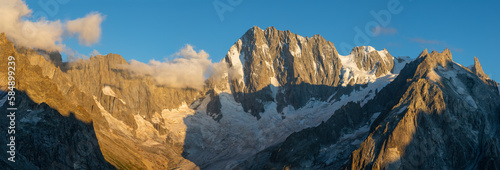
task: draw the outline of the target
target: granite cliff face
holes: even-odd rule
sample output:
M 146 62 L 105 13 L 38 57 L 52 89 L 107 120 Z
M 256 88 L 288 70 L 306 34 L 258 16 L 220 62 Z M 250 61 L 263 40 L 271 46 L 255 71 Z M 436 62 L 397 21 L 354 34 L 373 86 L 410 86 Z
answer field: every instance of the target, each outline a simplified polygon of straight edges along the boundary
M 128 64 L 120 55 L 111 54 L 104 56 L 96 56 L 89 59 L 70 63 L 58 63 L 48 59 L 60 56 L 53 53 L 47 53 L 21 47 L 14 48 L 13 44 L 1 34 L 2 62 L 7 64 L 7 56 L 12 55 L 16 57 L 16 74 L 18 94 L 17 99 L 24 102 L 18 103 L 20 124 L 19 140 L 22 145 L 28 145 L 19 154 L 29 159 L 15 164 L 9 164 L 12 168 L 29 167 L 47 168 L 94 169 L 164 168 L 180 166 L 185 167 L 196 167 L 180 156 L 182 152 L 182 140 L 177 138 L 170 138 L 165 129 L 161 125 L 161 111 L 159 104 L 163 108 L 177 108 L 184 102 L 192 102 L 200 92 L 190 89 L 171 89 L 152 85 L 152 81 L 146 77 L 133 77 L 125 71 L 119 69 L 120 64 Z M 93 149 L 91 153 L 92 158 L 79 158 L 87 153 L 89 149 Z M 7 77 L 1 77 L 2 84 L 7 84 Z M 42 134 L 58 136 L 56 138 L 47 138 Z M 1 98 L 5 99 L 7 93 L 2 93 Z M 53 150 L 66 147 L 68 150 Z M 44 162 L 40 159 L 50 160 L 53 162 Z M 162 143 L 169 143 L 169 145 L 158 146 Z M 7 75 L 4 69 L 1 75 Z M 1 91 L 7 91 L 4 85 Z M 68 155 L 67 159 L 59 155 Z M 52 143 L 48 147 L 44 143 Z M 84 154 L 80 153 L 83 148 Z
M 193 104 L 198 112 L 203 114 L 187 117 L 187 131 L 183 155 L 202 168 L 214 169 L 223 168 L 232 168 L 240 161 L 245 160 L 248 156 L 268 147 L 281 142 L 291 133 L 310 127 L 316 126 L 333 114 L 330 110 L 334 110 L 351 101 L 365 103 L 374 97 L 376 92 L 396 77 L 391 71 L 398 65 L 405 64 L 407 60 L 396 61 L 386 50 L 376 51 L 372 46 L 370 52 L 352 50 L 354 51 L 348 56 L 339 55 L 333 44 L 318 35 L 311 37 L 305 37 L 286 31 L 279 31 L 272 27 L 263 30 L 257 27 L 253 27 L 244 34 L 230 49 L 222 62 L 228 66 L 227 73 L 218 81 L 209 81 L 209 94 L 202 100 Z M 211 124 L 200 115 L 208 115 L 218 123 Z M 373 66 L 365 65 L 357 66 L 356 62 L 362 62 L 369 59 Z M 233 131 L 225 129 L 238 129 Z
M 242 103 L 244 109 L 256 116 L 260 118 L 259 113 L 264 111 L 263 102 L 277 101 L 281 111 L 281 108 L 290 104 L 297 108 L 304 106 L 308 99 L 313 97 L 327 99 L 333 92 L 333 90 L 327 89 L 312 89 L 311 86 L 323 86 L 334 87 L 339 84 L 342 64 L 341 63 L 337 51 L 332 43 L 317 35 L 310 38 L 291 33 L 290 31 L 279 31 L 272 27 L 263 30 L 258 27 L 253 27 L 244 34 L 230 49 L 224 60 L 228 63 L 229 67 L 228 75 L 231 92 L 234 96 L 236 101 Z M 308 93 L 307 90 L 319 90 L 318 93 Z
M 472 68 L 471 67 L 471 71 L 475 74 L 480 78 L 483 79 L 489 79 L 489 76 L 485 74 L 480 63 L 479 62 L 478 58 L 476 57 L 474 57 L 474 64 Z
M 16 82 L 16 108 L 18 108 L 15 119 L 16 123 L 16 162 L 7 161 L 7 154 L 2 154 L 2 167 L 9 169 L 34 169 L 38 168 L 47 169 L 69 169 L 94 169 L 98 168 L 109 169 L 113 169 L 112 165 L 106 162 L 101 152 L 99 143 L 98 143 L 95 130 L 91 123 L 94 115 L 68 99 L 72 96 L 82 96 L 82 94 L 71 90 L 64 94 L 59 91 L 57 86 L 47 74 L 55 74 L 55 72 L 50 70 L 43 70 L 39 65 L 31 65 L 26 53 L 20 53 L 15 49 L 13 44 L 6 39 L 5 34 L 0 35 L 0 49 L 2 68 L 7 68 L 8 56 L 14 56 L 16 68 L 15 74 Z M 2 76 L 0 80 L 2 84 L 1 89 L 2 90 L 0 104 L 2 114 L 6 116 L 7 86 L 7 69 L 0 71 Z M 1 121 L 4 125 L 9 124 L 9 117 L 2 116 Z M 7 126 L 3 126 L 2 129 L 6 137 Z M 7 138 L 1 138 L 2 143 L 8 143 Z M 8 150 L 5 144 L 2 148 Z M 67 155 L 65 158 L 59 155 Z M 32 57 L 42 57 L 38 55 Z
M 334 44 L 320 36 L 306 37 L 270 27 L 264 30 L 254 26 L 230 47 L 226 56 L 219 64 L 224 67 L 222 74 L 207 78 L 204 89 L 172 88 L 161 85 L 149 76 L 138 76 L 125 69 L 129 63 L 117 54 L 100 55 L 64 64 L 58 52 L 48 52 L 15 46 L 0 34 L 0 61 L 5 64 L 7 55 L 16 55 L 18 70 L 19 113 L 20 145 L 30 146 L 19 150 L 21 165 L 1 163 L 12 168 L 45 168 L 60 167 L 88 169 L 212 169 L 313 168 L 317 169 L 417 168 L 447 167 L 452 168 L 498 168 L 500 94 L 496 83 L 485 75 L 476 57 L 474 67 L 466 68 L 453 62 L 450 51 L 428 53 L 426 49 L 415 61 L 405 57 L 394 57 L 385 49 L 378 51 L 368 46 L 356 47 L 346 56 L 338 54 Z M 7 82 L 5 69 L 0 71 L 1 90 L 5 91 Z M 69 160 L 57 154 L 69 154 Z M 42 159 L 52 159 L 54 163 L 47 163 Z M 428 152 L 422 152 L 423 148 L 433 148 Z
M 499 149 L 500 96 L 497 88 L 486 83 L 473 72 L 460 65 L 453 62 L 450 51 L 446 50 L 440 53 L 434 51 L 429 54 L 426 49 L 418 58 L 407 65 L 395 80 L 380 91 L 376 97 L 365 105 L 361 106 L 357 103 L 351 103 L 336 111 L 332 117 L 317 127 L 307 129 L 290 135 L 283 143 L 265 150 L 259 153 L 242 163 L 240 167 L 257 169 L 262 168 L 276 168 L 287 167 L 293 169 L 336 169 L 340 168 L 347 169 L 429 169 L 438 168 L 461 169 L 499 169 Z
M 386 74 L 390 72 L 392 69 L 394 65 L 393 57 L 389 54 L 389 52 L 385 49 L 380 52 L 376 51 L 373 47 L 361 46 L 363 47 L 356 47 L 352 50 L 351 55 L 356 55 L 354 56 L 355 62 L 357 67 L 365 71 L 374 71 L 376 76 L 378 77 Z
M 253 27 L 244 34 L 230 49 L 223 62 L 228 63 L 228 86 L 236 101 L 242 104 L 244 110 L 259 118 L 259 113 L 264 112 L 263 103 L 268 102 L 276 102 L 278 106 L 277 111 L 281 112 L 284 107 L 291 105 L 296 109 L 302 107 L 312 98 L 325 101 L 335 93 L 339 96 L 343 94 L 349 94 L 354 86 L 365 85 L 377 78 L 390 74 L 394 64 L 394 59 L 387 50 L 377 51 L 372 47 L 355 47 L 349 56 L 343 56 L 339 55 L 333 43 L 318 35 L 311 37 L 305 37 L 286 31 L 280 31 L 272 27 L 263 30 L 258 27 Z

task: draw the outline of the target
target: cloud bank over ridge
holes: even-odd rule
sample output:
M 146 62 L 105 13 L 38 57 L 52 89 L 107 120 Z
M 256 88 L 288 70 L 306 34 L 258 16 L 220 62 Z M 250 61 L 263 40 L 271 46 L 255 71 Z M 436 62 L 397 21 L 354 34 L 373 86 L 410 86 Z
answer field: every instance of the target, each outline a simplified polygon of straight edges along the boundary
M 226 66 L 222 63 L 214 63 L 209 59 L 209 54 L 202 50 L 196 52 L 192 46 L 188 44 L 178 52 L 173 55 L 176 58 L 172 60 L 166 60 L 162 62 L 154 60 L 150 60 L 147 64 L 135 60 L 131 60 L 129 65 L 125 65 L 122 67 L 138 76 L 149 76 L 155 79 L 157 83 L 174 88 L 192 88 L 200 90 L 204 88 L 206 77 L 221 77 L 218 75 L 223 73 Z

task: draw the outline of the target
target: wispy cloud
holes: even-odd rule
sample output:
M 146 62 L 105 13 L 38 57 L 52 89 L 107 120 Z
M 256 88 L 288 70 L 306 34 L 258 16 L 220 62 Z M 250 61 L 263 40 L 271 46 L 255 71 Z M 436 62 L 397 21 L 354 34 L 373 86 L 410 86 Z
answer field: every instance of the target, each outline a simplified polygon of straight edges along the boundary
M 462 52 L 465 50 L 461 48 L 457 48 L 450 45 L 446 42 L 445 41 L 433 40 L 426 39 L 420 38 L 409 38 L 410 41 L 413 42 L 419 43 L 422 46 L 420 47 L 425 47 L 426 45 L 430 45 L 443 47 L 448 48 L 452 51 L 458 52 Z
M 450 48 L 450 50 L 458 52 L 462 52 L 465 50 L 461 48 Z
M 392 27 L 384 27 L 378 26 L 372 29 L 372 33 L 374 36 L 385 35 L 394 35 L 398 33 L 398 30 Z
M 428 40 L 420 38 L 412 38 L 411 41 L 416 42 L 423 44 L 435 44 L 448 45 L 445 42 L 436 40 Z

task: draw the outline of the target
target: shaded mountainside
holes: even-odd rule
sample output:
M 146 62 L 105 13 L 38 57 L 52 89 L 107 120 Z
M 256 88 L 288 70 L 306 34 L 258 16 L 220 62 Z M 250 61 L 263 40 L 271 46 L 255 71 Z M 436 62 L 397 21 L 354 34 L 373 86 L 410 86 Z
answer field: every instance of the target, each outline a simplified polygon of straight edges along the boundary
M 317 126 L 333 114 L 330 110 L 336 110 L 350 101 L 358 101 L 364 104 L 376 95 L 374 94 L 398 75 L 392 73 L 396 65 L 400 66 L 406 63 L 405 58 L 397 61 L 385 50 L 377 51 L 371 47 L 364 47 L 372 50 L 353 51 L 350 55 L 346 56 L 339 55 L 333 44 L 318 35 L 309 38 L 294 34 L 289 31 L 280 31 L 271 26 L 264 30 L 254 27 L 249 30 L 231 47 L 222 63 L 228 65 L 227 73 L 218 81 L 209 81 L 209 96 L 192 104 L 198 114 L 187 116 L 184 121 L 187 127 L 183 156 L 192 161 L 203 169 L 231 169 L 250 155 L 254 154 L 268 147 L 281 142 L 290 134 L 305 128 Z M 355 62 L 369 62 L 364 60 L 370 60 L 372 66 L 362 64 L 360 68 Z M 207 120 L 206 115 L 210 115 L 215 121 Z
M 129 63 L 117 54 L 100 55 L 64 64 L 59 53 L 15 46 L 0 34 L 0 62 L 6 65 L 8 55 L 16 55 L 16 74 L 18 94 L 20 145 L 30 146 L 18 149 L 23 168 L 44 168 L 61 167 L 91 169 L 262 169 L 287 167 L 301 169 L 363 169 L 391 167 L 426 168 L 446 167 L 463 169 L 472 166 L 498 169 L 499 155 L 499 93 L 497 84 L 484 73 L 476 57 L 474 66 L 467 68 L 453 62 L 448 49 L 441 53 L 424 51 L 413 61 L 407 57 L 394 57 L 385 49 L 378 51 L 369 46 L 355 47 L 348 56 L 339 55 L 333 43 L 318 35 L 307 37 L 269 27 L 264 30 L 254 26 L 237 40 L 220 63 L 225 68 L 222 74 L 207 78 L 204 89 L 173 88 L 157 83 L 153 77 L 135 75 L 126 69 Z M 0 90 L 6 91 L 6 70 L 0 70 Z M 1 162 L 0 164 L 16 168 L 21 166 Z M 69 159 L 62 159 L 58 154 L 69 154 Z M 421 152 L 422 148 L 433 148 L 428 152 Z M 56 160 L 52 163 L 43 162 L 47 159 Z
M 64 116 L 56 110 L 51 108 L 46 103 L 37 104 L 30 99 L 24 92 L 16 91 L 17 95 L 16 98 L 18 111 L 16 113 L 16 132 L 15 137 L 16 141 L 16 152 L 15 163 L 8 161 L 6 155 L 2 156 L 1 166 L 5 169 L 102 169 L 115 169 L 115 167 L 106 161 L 103 156 L 92 124 L 87 124 L 76 118 L 74 114 L 70 112 L 69 116 Z M 6 124 L 9 122 L 9 117 L 1 116 L 0 121 Z M 9 143 L 6 138 L 1 138 L 2 143 Z M 5 145 L 1 149 L 9 151 L 9 147 Z M 7 126 L 3 126 L 1 131 L 7 131 Z M 7 110 L 7 104 L 6 104 L 0 109 Z
M 16 162 L 7 161 L 7 154 L 2 154 L 2 164 L 4 168 L 21 169 L 46 168 L 75 168 L 92 169 L 96 168 L 109 169 L 115 168 L 105 161 L 101 153 L 100 147 L 97 140 L 94 128 L 92 125 L 93 114 L 80 107 L 75 105 L 59 91 L 57 89 L 57 85 L 52 82 L 50 78 L 43 76 L 42 68 L 35 65 L 31 65 L 27 58 L 22 54 L 18 53 L 13 44 L 7 40 L 3 32 L 0 36 L 0 60 L 2 63 L 2 68 L 7 68 L 8 59 L 7 56 L 14 56 L 16 65 L 15 77 L 16 79 L 16 106 L 18 110 L 16 113 Z M 6 110 L 7 90 L 6 86 L 1 86 L 1 101 L 0 105 L 2 114 L 7 115 Z M 3 85 L 7 85 L 7 69 L 0 71 L 1 76 L 0 83 Z M 3 116 L 1 119 L 2 124 L 7 125 L 9 121 L 8 117 Z M 2 132 L 6 133 L 8 126 L 2 126 Z M 77 96 L 83 94 L 71 91 L 71 94 Z M 6 143 L 6 138 L 0 139 Z M 67 155 L 67 157 L 60 157 L 60 155 Z M 7 150 L 6 146 L 2 146 L 3 149 Z
M 400 168 L 419 169 L 447 168 L 454 169 L 496 169 L 500 168 L 500 139 L 500 97 L 496 87 L 482 81 L 482 77 L 478 76 L 464 67 L 453 62 L 448 49 L 441 53 L 433 52 L 428 54 L 426 49 L 417 59 L 406 66 L 395 80 L 380 91 L 374 99 L 362 107 L 355 103 L 349 104 L 336 111 L 332 117 L 317 127 L 307 129 L 290 135 L 285 142 L 257 154 L 239 165 L 244 169 L 279 168 L 287 167 L 293 169 L 337 169 L 341 167 L 348 169 L 396 169 Z
M 72 133 L 80 131 L 90 131 L 80 124 L 68 125 L 59 121 L 76 119 L 90 127 L 95 139 L 100 143 L 95 148 L 94 144 L 78 146 L 92 146 L 99 151 L 100 159 L 104 155 L 105 160 L 101 160 L 99 165 L 94 165 L 94 167 L 106 168 L 106 161 L 120 169 L 155 168 L 163 168 L 174 167 L 189 163 L 183 163 L 183 159 L 180 155 L 182 151 L 182 140 L 169 139 L 165 129 L 161 129 L 159 125 L 144 120 L 149 119 L 162 112 L 158 105 L 164 108 L 177 108 L 184 102 L 193 101 L 198 92 L 188 89 L 175 89 L 153 86 L 149 78 L 136 78 L 129 76 L 122 70 L 114 69 L 127 62 L 120 56 L 114 54 L 94 57 L 90 59 L 72 63 L 56 63 L 34 50 L 21 47 L 15 48 L 11 42 L 7 41 L 3 33 L 0 37 L 0 44 L 2 55 L 2 63 L 7 64 L 7 56 L 12 55 L 16 57 L 16 71 L 17 89 L 35 103 L 26 105 L 22 103 L 17 107 L 24 108 L 19 111 L 21 115 L 30 113 L 41 118 L 47 118 L 56 114 L 65 116 L 42 125 L 40 130 L 57 133 L 52 128 L 63 130 L 67 127 L 74 126 Z M 56 143 L 62 145 L 61 148 L 67 147 L 71 150 L 63 150 L 57 152 L 72 157 L 71 153 L 79 154 L 71 149 L 72 145 L 78 143 L 77 138 L 69 136 L 61 136 Z M 72 158 L 69 162 L 54 162 L 65 167 L 73 168 L 96 169 L 91 166 L 81 166 Z M 38 140 L 28 140 L 22 145 L 38 146 L 42 143 L 50 143 L 52 139 L 43 138 Z M 159 136 L 163 136 L 158 141 L 168 142 L 172 145 L 157 146 L 161 144 L 152 141 Z M 52 154 L 40 159 L 58 160 L 59 155 Z M 39 168 L 51 167 L 50 164 L 36 164 L 37 160 L 30 160 Z M 81 163 L 91 165 L 100 161 L 87 160 Z M 38 104 L 43 105 L 43 109 L 30 109 Z M 1 84 L 7 84 L 7 77 L 1 77 Z M 32 152 L 39 152 L 31 148 L 31 150 L 21 150 L 21 156 L 23 151 Z M 65 135 L 69 132 L 62 132 L 55 135 Z M 7 75 L 6 70 L 1 70 L 2 75 Z M 44 150 L 48 153 L 56 153 L 52 150 Z M 21 128 L 24 123 L 29 124 L 29 122 L 20 122 Z M 5 86 L 2 86 L 2 91 L 7 91 Z M 17 134 L 23 136 L 33 134 Z M 44 151 L 42 147 L 39 151 Z
M 390 74 L 394 64 L 394 59 L 387 50 L 377 51 L 372 47 L 355 47 L 349 56 L 343 56 L 339 55 L 333 43 L 318 35 L 311 37 L 305 37 L 286 31 L 276 30 L 273 26 L 263 30 L 255 26 L 243 35 L 229 50 L 223 62 L 228 64 L 227 89 L 218 89 L 233 94 L 236 101 L 242 104 L 245 111 L 251 113 L 259 119 L 259 113 L 264 112 L 264 103 L 269 102 L 276 102 L 278 112 L 282 112 L 283 108 L 290 105 L 297 109 L 302 107 L 313 98 L 319 100 L 325 101 L 335 94 L 337 98 L 344 94 L 348 95 L 354 86 L 364 86 L 377 78 Z M 353 60 L 354 64 L 342 60 Z
M 321 98 L 328 98 L 334 91 L 324 91 L 321 93 L 309 93 L 305 91 L 311 89 L 296 87 L 303 84 L 331 86 L 337 86 L 340 81 L 340 71 L 342 66 L 336 50 L 333 44 L 322 37 L 318 35 L 309 38 L 294 34 L 289 31 L 279 31 L 272 27 L 263 30 L 258 27 L 253 27 L 244 34 L 230 49 L 225 59 L 229 66 L 228 78 L 232 94 L 235 94 L 235 101 L 242 103 L 244 109 L 259 117 L 259 113 L 264 111 L 263 103 L 277 100 L 279 107 L 279 112 L 285 106 L 290 104 L 297 108 L 304 106 L 307 101 L 312 97 Z M 277 87 L 282 87 L 272 94 L 272 91 Z
M 315 126 L 331 114 L 324 111 L 312 111 L 317 104 L 327 106 L 329 101 L 338 101 L 331 108 L 337 108 L 349 101 L 356 100 L 367 101 L 373 97 L 376 90 L 392 80 L 395 75 L 387 75 L 379 82 L 372 85 L 366 83 L 376 81 L 377 76 L 370 74 L 374 70 L 360 69 L 355 66 L 343 66 L 338 54 L 332 43 L 317 35 L 311 38 L 299 36 L 288 31 L 279 31 L 271 27 L 265 30 L 255 27 L 248 31 L 231 48 L 223 61 L 228 67 L 222 79 L 208 79 L 204 90 L 186 89 L 176 89 L 158 85 L 153 78 L 136 76 L 122 68 L 128 63 L 118 54 L 100 55 L 70 63 L 62 63 L 61 56 L 57 53 L 14 46 L 3 37 L 2 45 L 12 46 L 5 53 L 15 53 L 19 60 L 17 64 L 21 70 L 19 76 L 18 89 L 26 94 L 37 104 L 45 103 L 65 117 L 74 114 L 77 119 L 93 125 L 104 159 L 118 168 L 194 168 L 198 166 L 215 167 L 226 164 L 225 160 L 230 160 L 231 164 L 278 142 L 282 141 L 291 133 L 308 127 Z M 344 97 L 357 90 L 361 97 L 348 98 Z M 350 68 L 366 75 L 358 76 L 353 72 L 341 71 Z M 245 150 L 240 153 L 231 151 L 235 149 Z M 301 124 L 291 128 L 286 124 Z M 365 81 L 367 76 L 371 77 L 369 81 Z

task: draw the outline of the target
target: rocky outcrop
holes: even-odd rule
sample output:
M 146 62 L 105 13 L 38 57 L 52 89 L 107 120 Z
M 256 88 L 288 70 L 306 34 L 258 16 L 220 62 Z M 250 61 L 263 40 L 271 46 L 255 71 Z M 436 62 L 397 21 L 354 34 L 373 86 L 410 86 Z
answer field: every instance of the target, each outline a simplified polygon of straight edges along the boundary
M 2 168 L 23 169 L 114 169 L 116 168 L 105 160 L 101 152 L 97 138 L 92 124 L 85 123 L 77 119 L 71 112 L 69 116 L 64 116 L 56 110 L 52 109 L 46 103 L 36 104 L 23 92 L 17 91 L 16 99 L 18 111 L 16 113 L 16 141 L 17 153 L 15 158 L 16 162 L 11 162 L 2 156 Z M 0 118 L 1 122 L 7 124 L 9 118 L 4 116 Z M 1 138 L 2 143 L 9 143 L 6 138 Z M 7 104 L 6 104 L 0 109 L 7 110 Z M 8 146 L 2 146 L 2 149 L 9 150 Z M 7 128 L 3 126 L 2 131 L 7 131 Z
M 336 49 L 331 42 L 325 40 L 322 36 L 316 35 L 310 38 L 291 33 L 290 31 L 279 31 L 272 27 L 263 30 L 258 27 L 253 27 L 244 34 L 230 49 L 225 59 L 229 63 L 230 69 L 234 72 L 229 72 L 231 81 L 237 81 L 231 84 L 234 88 L 234 92 L 241 92 L 250 93 L 258 91 L 270 84 L 277 86 L 283 86 L 287 84 L 296 85 L 303 83 L 334 86 L 338 84 L 341 66 Z
M 475 74 L 480 78 L 483 80 L 485 80 L 489 79 L 489 76 L 485 74 L 480 63 L 479 62 L 478 58 L 476 57 L 474 57 L 474 64 L 471 70 L 474 74 Z
M 3 167 L 17 169 L 49 168 L 92 169 L 98 168 L 107 169 L 113 169 L 114 167 L 107 163 L 101 153 L 94 128 L 92 124 L 96 117 L 90 112 L 77 105 L 59 90 L 57 85 L 50 79 L 39 65 L 31 65 L 29 60 L 25 54 L 20 54 L 14 47 L 13 43 L 7 40 L 3 32 L 0 36 L 0 61 L 3 68 L 7 68 L 8 56 L 15 56 L 16 102 L 16 106 L 18 109 L 16 113 L 16 139 L 18 150 L 16 150 L 18 158 L 16 163 L 8 162 L 3 154 L 2 161 Z M 0 71 L 0 78 L 2 95 L 2 101 L 6 101 L 7 81 L 7 69 Z M 0 107 L 2 108 L 0 112 L 5 115 L 7 105 L 2 102 Z M 8 117 L 1 118 L 2 124 L 9 124 Z M 66 157 L 60 157 L 60 155 L 66 155 Z M 1 130 L 6 133 L 7 129 Z M 6 143 L 5 139 L 1 139 Z
M 345 90 L 339 85 L 347 78 L 353 78 L 348 76 L 343 76 L 345 67 L 333 43 L 318 35 L 311 37 L 305 37 L 286 31 L 280 31 L 272 27 L 263 30 L 258 27 L 253 27 L 244 34 L 230 49 L 223 62 L 228 63 L 229 67 L 228 76 L 229 92 L 233 94 L 237 102 L 242 103 L 244 109 L 259 118 L 259 113 L 263 112 L 263 103 L 270 102 L 278 102 L 278 112 L 284 107 L 290 105 L 299 108 L 303 106 L 311 99 L 326 100 L 335 92 L 339 95 L 351 93 L 351 89 Z M 394 58 L 385 50 L 377 51 L 372 47 L 357 47 L 352 50 L 351 56 L 355 61 L 357 69 L 368 73 L 373 72 L 375 78 L 390 74 L 394 64 Z M 369 83 L 352 81 L 349 86 Z M 358 79 L 365 79 L 363 76 Z
M 272 27 L 263 30 L 258 27 L 253 27 L 244 34 L 230 49 L 224 60 L 229 66 L 229 70 L 228 74 L 231 91 L 237 101 L 243 104 L 245 111 L 248 111 L 258 117 L 260 112 L 263 112 L 263 103 L 268 102 L 275 101 L 279 102 L 280 109 L 286 105 L 290 104 L 297 108 L 301 107 L 312 97 L 327 99 L 334 91 L 328 90 L 323 93 L 303 93 L 311 89 L 303 88 L 309 85 L 322 85 L 332 87 L 338 86 L 340 79 L 340 72 L 342 65 L 339 59 L 337 51 L 332 43 L 317 35 L 310 38 L 291 33 L 290 31 L 279 31 Z M 294 91 L 306 95 L 306 96 L 295 95 Z M 271 92 L 276 89 L 277 93 Z
M 231 48 L 222 62 L 229 66 L 227 75 L 218 82 L 208 81 L 209 90 L 204 99 L 197 101 L 193 105 L 199 113 L 204 113 L 217 122 L 215 125 L 202 114 L 187 117 L 185 121 L 188 128 L 186 132 L 185 149 L 182 155 L 204 169 L 230 169 L 249 156 L 265 148 L 281 142 L 290 134 L 308 127 L 316 126 L 334 113 L 329 110 L 336 110 L 350 101 L 355 101 L 363 105 L 373 97 L 384 86 L 396 76 L 391 72 L 394 64 L 387 66 L 386 71 L 380 71 L 377 78 L 377 63 L 391 63 L 393 59 L 386 50 L 377 51 L 366 56 L 351 55 L 347 56 L 340 56 L 331 42 L 326 41 L 320 36 L 304 37 L 285 31 L 278 31 L 272 27 L 263 30 L 257 27 L 253 27 L 242 36 Z M 367 60 L 373 60 L 374 67 L 366 70 L 357 66 L 354 61 L 359 57 L 363 57 Z M 247 117 L 250 113 L 253 117 Z
M 20 149 L 27 168 L 52 168 L 52 164 L 45 163 L 41 158 L 53 157 L 66 151 L 57 148 L 69 148 L 70 159 L 54 158 L 60 166 L 73 168 L 94 169 L 98 167 L 125 169 L 224 169 L 241 168 L 245 169 L 280 168 L 314 169 L 425 168 L 446 167 L 451 169 L 480 168 L 498 169 L 499 104 L 500 100 L 496 82 L 485 78 L 478 62 L 471 71 L 454 63 L 450 51 L 434 52 L 423 51 L 416 60 L 392 57 L 387 50 L 376 51 L 373 47 L 355 47 L 349 56 L 339 56 L 334 45 L 320 36 L 305 37 L 286 31 L 278 31 L 273 26 L 264 30 L 253 26 L 231 47 L 219 66 L 224 70 L 220 77 L 208 77 L 204 89 L 172 88 L 160 85 L 149 76 L 138 76 L 123 69 L 128 63 L 118 54 L 99 55 L 70 63 L 60 63 L 60 55 L 21 47 L 15 47 L 0 35 L 0 52 L 2 56 L 14 55 L 18 58 L 19 76 L 18 88 L 24 102 L 20 113 L 23 145 L 37 146 Z M 6 77 L 0 77 L 0 84 L 6 85 Z M 18 168 L 1 161 L 0 165 Z M 60 136 L 46 138 L 54 133 Z M 3 56 L 0 62 L 8 63 Z M 67 141 L 84 141 L 76 144 Z M 44 135 L 30 135 L 37 132 Z M 7 75 L 3 69 L 0 74 Z M 47 142 L 57 144 L 43 145 Z M 5 92 L 6 86 L 0 86 Z
M 196 167 L 191 163 L 181 157 L 183 139 L 174 138 L 163 125 L 164 119 L 160 116 L 164 109 L 177 108 L 184 103 L 192 103 L 201 93 L 192 89 L 174 89 L 157 86 L 147 77 L 133 77 L 127 72 L 120 69 L 120 64 L 128 64 L 121 56 L 113 54 L 102 56 L 93 57 L 88 60 L 82 60 L 70 63 L 63 63 L 62 68 L 53 64 L 56 62 L 47 59 L 44 53 L 39 53 L 34 50 L 21 47 L 14 48 L 13 44 L 6 40 L 4 34 L 0 42 L 0 51 L 3 56 L 16 55 L 16 69 L 17 88 L 37 104 L 44 104 L 52 109 L 51 114 L 57 113 L 65 117 L 71 117 L 91 126 L 94 137 L 98 139 L 99 154 L 104 155 L 104 163 L 108 162 L 121 169 L 153 168 Z M 72 126 L 54 120 L 52 128 L 68 127 Z M 77 163 L 75 159 L 70 159 L 76 166 L 84 165 L 89 162 Z M 63 136 L 58 140 L 69 140 L 76 137 Z M 69 143 L 59 142 L 57 147 L 65 147 Z M 7 84 L 7 79 L 4 77 L 0 79 L 3 84 Z M 3 64 L 7 63 L 7 57 L 1 57 Z M 81 147 L 81 143 L 77 145 L 68 145 L 67 147 Z M 72 131 L 76 133 L 81 126 L 75 126 L 76 130 Z M 6 86 L 1 86 L 2 90 L 6 92 Z M 55 131 L 44 130 L 53 133 L 60 133 Z M 39 142 L 48 142 L 44 138 Z M 35 165 L 39 167 L 46 167 L 46 165 Z M 31 147 L 27 152 L 34 152 Z M 8 75 L 2 70 L 2 75 Z M 80 129 L 82 132 L 90 130 Z M 37 112 L 46 113 L 42 110 Z
M 162 169 L 180 167 L 193 169 L 197 166 L 180 155 L 192 145 L 185 145 L 185 135 L 195 136 L 198 134 L 186 134 L 189 128 L 197 128 L 185 122 L 191 120 L 187 116 L 200 113 L 206 114 L 219 123 L 222 119 L 222 111 L 227 104 L 227 94 L 231 95 L 237 103 L 241 104 L 244 112 L 250 113 L 259 119 L 269 103 L 276 103 L 277 115 L 271 116 L 285 118 L 282 108 L 291 106 L 295 109 L 300 109 L 312 100 L 317 101 L 339 100 L 342 96 L 350 94 L 354 90 L 359 90 L 366 85 L 359 85 L 354 82 L 346 87 L 340 85 L 344 80 L 342 75 L 344 67 L 333 44 L 318 35 L 309 38 L 294 34 L 289 31 L 279 31 L 272 27 L 263 30 L 255 26 L 244 34 L 230 49 L 222 64 L 228 66 L 226 74 L 221 78 L 209 78 L 204 90 L 170 88 L 158 85 L 153 78 L 137 76 L 123 69 L 128 63 L 118 54 L 98 55 L 85 60 L 80 60 L 69 63 L 62 63 L 59 54 L 21 47 L 12 48 L 23 62 L 22 68 L 27 72 L 20 86 L 36 104 L 45 103 L 65 117 L 74 114 L 77 119 L 92 124 L 104 158 L 118 168 L 138 168 L 145 167 Z M 364 56 L 363 60 L 370 60 L 374 65 L 362 71 L 377 72 L 379 77 L 389 72 L 381 71 L 389 65 L 382 66 L 378 60 L 383 60 L 382 53 L 379 52 Z M 241 146 L 251 146 L 251 153 L 258 148 L 248 141 Z M 235 141 L 243 140 L 245 136 L 239 136 Z M 286 129 L 286 135 L 294 131 L 291 129 Z M 227 126 L 223 121 L 218 129 Z M 239 135 L 232 132 L 226 135 Z M 269 139 L 270 144 L 275 140 Z
M 421 55 L 422 61 L 417 68 L 408 88 L 404 93 L 401 99 L 387 114 L 383 114 L 378 119 L 380 125 L 374 126 L 368 137 L 352 155 L 346 167 L 355 169 L 366 168 L 380 169 L 385 168 L 421 168 L 426 169 L 438 167 L 455 169 L 478 168 L 498 168 L 500 148 L 491 148 L 490 145 L 498 145 L 498 135 L 500 131 L 499 123 L 500 96 L 494 93 L 494 88 L 482 82 L 480 78 L 470 73 L 463 67 L 452 62 L 450 50 L 446 50 L 442 53 L 432 52 L 433 53 Z M 490 150 L 486 153 L 486 146 Z
M 434 51 L 429 54 L 425 49 L 416 60 L 408 64 L 394 81 L 379 92 L 376 97 L 361 108 L 355 104 L 347 105 L 337 111 L 329 120 L 317 127 L 304 130 L 291 135 L 281 144 L 257 154 L 240 165 L 244 168 L 259 166 L 258 168 L 280 168 L 285 167 L 293 169 L 337 169 L 341 168 L 350 169 L 426 169 L 439 168 L 462 169 L 472 168 L 487 169 L 494 169 L 498 168 L 500 148 L 496 147 L 499 141 L 500 128 L 497 124 L 500 120 L 500 97 L 493 86 L 483 82 L 480 77 L 467 71 L 464 67 L 452 62 L 451 54 L 448 49 L 440 53 Z M 351 117 L 351 115 L 359 115 L 364 118 Z
M 376 51 L 373 47 L 367 46 L 363 46 L 359 47 L 356 47 L 351 51 L 351 55 L 354 55 L 355 62 L 357 67 L 365 71 L 374 71 L 376 76 L 379 77 L 388 73 L 391 71 L 394 65 L 394 59 L 389 53 L 386 49 L 385 49 L 381 51 Z

